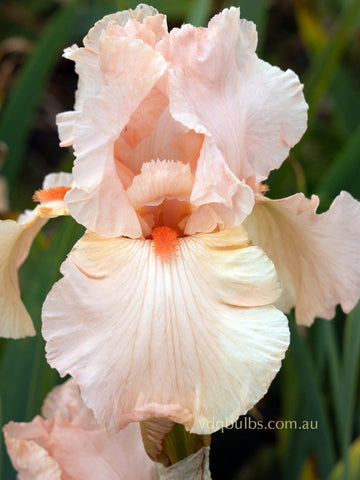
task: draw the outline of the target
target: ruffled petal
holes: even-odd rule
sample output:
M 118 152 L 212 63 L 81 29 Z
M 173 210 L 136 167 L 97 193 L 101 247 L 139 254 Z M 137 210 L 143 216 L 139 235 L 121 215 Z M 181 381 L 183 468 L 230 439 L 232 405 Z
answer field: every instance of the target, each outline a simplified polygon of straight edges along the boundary
M 220 203 L 211 203 L 203 205 L 188 216 L 180 225 L 186 235 L 191 235 L 195 233 L 200 233 L 211 232 L 218 228 L 220 230 L 231 228 L 235 225 L 241 224 L 247 216 L 251 213 L 254 202 L 254 195 L 252 189 L 243 182 L 239 182 L 237 190 L 232 199 L 231 207 L 224 206 Z
M 132 424 L 117 434 L 112 433 L 98 426 L 94 419 L 92 412 L 85 406 L 80 397 L 78 386 L 71 380 L 55 388 L 45 400 L 44 407 L 48 415 L 45 420 L 38 416 L 30 423 L 17 423 L 11 422 L 4 427 L 5 440 L 8 451 L 14 467 L 24 479 L 31 480 L 82 480 L 106 478 L 108 480 L 125 480 L 132 478 L 147 480 L 155 480 L 155 466 L 146 455 L 142 444 L 139 425 Z
M 84 225 L 91 231 L 99 232 L 106 237 L 115 237 L 123 235 L 133 238 L 142 237 L 142 230 L 140 221 L 133 206 L 129 200 L 116 170 L 114 162 L 111 157 L 112 155 L 111 148 L 106 155 L 111 158 L 106 163 L 101 182 L 96 188 L 89 191 L 75 184 L 71 191 L 66 194 L 66 200 L 72 216 L 80 223 Z
M 12 462 L 14 468 L 19 474 L 19 479 L 32 480 L 65 480 L 62 476 L 60 468 L 58 464 L 43 447 L 31 439 L 33 437 L 46 435 L 47 433 L 42 424 L 43 422 L 40 417 L 36 417 L 31 424 L 11 422 L 4 426 L 4 438 L 7 450 Z
M 114 22 L 121 26 L 125 26 L 127 24 L 128 20 L 132 18 L 136 20 L 141 23 L 148 17 L 154 16 L 158 15 L 158 11 L 154 8 L 150 6 L 143 4 L 139 4 L 134 10 L 130 9 L 125 11 L 117 12 L 117 13 L 105 16 L 102 20 L 98 21 L 85 37 L 83 42 L 86 47 L 91 50 L 98 51 L 99 47 L 99 39 L 102 33 L 107 27 L 110 22 Z
M 279 283 L 273 265 L 259 248 L 250 246 L 244 230 L 240 227 L 219 233 L 180 238 L 177 257 L 164 261 L 154 253 L 152 240 L 102 239 L 88 232 L 77 244 L 62 268 L 63 277 L 53 288 L 43 306 L 43 334 L 47 342 L 47 360 L 63 375 L 70 373 L 80 386 L 82 397 L 100 422 L 116 431 L 141 414 L 142 419 L 165 416 L 190 428 L 193 433 L 210 433 L 234 421 L 262 397 L 279 368 L 289 341 L 286 317 L 271 305 L 280 295 Z
M 125 69 L 127 78 L 122 78 L 122 74 L 116 68 L 112 72 L 105 69 L 104 74 L 117 77 L 111 83 L 103 88 L 101 94 L 86 101 L 73 129 L 74 148 L 77 159 L 74 166 L 73 172 L 76 188 L 69 192 L 66 198 L 72 216 L 81 224 L 103 236 L 117 236 L 121 235 L 140 236 L 142 230 L 134 232 L 138 228 L 136 219 L 127 233 L 128 218 L 136 218 L 135 212 L 126 198 L 121 179 L 115 166 L 114 149 L 115 142 L 137 108 L 150 91 L 164 71 L 166 64 L 161 55 L 139 40 L 128 38 L 117 38 L 116 51 L 117 55 L 124 63 L 129 65 Z M 126 200 L 118 209 L 120 199 Z M 106 221 L 110 215 L 111 222 Z M 132 58 L 134 51 L 136 55 Z M 91 205 L 86 202 L 91 201 Z
M 310 326 L 316 317 L 331 319 L 335 314 L 335 306 L 339 303 L 347 314 L 356 304 L 360 296 L 360 263 L 359 248 L 360 226 L 360 203 L 354 199 L 346 192 L 342 192 L 334 201 L 327 212 L 317 215 L 316 210 L 320 201 L 315 194 L 309 200 L 301 193 L 279 200 L 272 200 L 259 195 L 253 212 L 246 220 L 244 224 L 254 244 L 261 246 L 273 261 L 281 279 L 283 290 L 278 306 L 285 312 L 295 305 L 297 323 Z
M 171 56 L 171 67 L 169 79 L 170 110 L 174 118 L 188 127 L 211 136 L 233 173 L 241 179 L 256 175 L 259 181 L 266 178 L 271 170 L 278 167 L 287 156 L 290 148 L 299 141 L 306 128 L 307 108 L 298 77 L 290 70 L 284 72 L 258 59 L 255 53 L 257 39 L 255 25 L 239 18 L 239 10 L 232 7 L 215 16 L 210 22 L 207 29 L 185 25 L 180 29 L 173 29 L 170 34 Z
M 128 197 L 136 209 L 146 205 L 151 206 L 159 205 L 167 198 L 175 198 L 179 200 L 189 201 L 190 196 L 193 184 L 193 176 L 191 172 L 190 165 L 179 162 L 160 160 L 154 161 L 143 163 L 141 173 L 135 177 L 132 184 L 127 191 Z

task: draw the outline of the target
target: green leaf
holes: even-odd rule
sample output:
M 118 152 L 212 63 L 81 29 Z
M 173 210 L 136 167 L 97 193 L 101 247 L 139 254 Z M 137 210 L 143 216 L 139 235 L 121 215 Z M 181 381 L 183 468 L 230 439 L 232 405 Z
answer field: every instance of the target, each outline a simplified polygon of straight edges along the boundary
M 329 169 L 322 177 L 316 189 L 319 194 L 327 199 L 333 198 L 338 194 L 340 190 L 348 190 L 353 196 L 358 196 L 360 187 L 359 167 L 360 151 L 360 124 L 352 135 L 342 151 L 338 155 Z
M 324 48 L 313 58 L 312 65 L 307 74 L 305 81 L 305 95 L 310 106 L 309 113 L 309 120 L 312 120 L 317 110 L 318 103 L 327 90 L 339 64 L 342 55 L 347 45 L 349 39 L 357 23 L 357 15 L 360 9 L 360 0 L 353 0 L 343 11 L 336 32 L 332 35 Z
M 312 431 L 313 439 L 317 453 L 317 457 L 321 478 L 325 478 L 330 472 L 335 462 L 335 449 L 333 444 L 333 440 L 325 406 L 321 396 L 321 391 L 319 383 L 315 375 L 315 371 L 308 348 L 304 340 L 301 339 L 297 330 L 297 327 L 292 317 L 290 322 L 291 338 L 291 350 L 293 354 L 300 386 L 302 391 L 303 401 L 309 403 L 308 420 L 314 420 L 318 421 L 319 429 Z M 300 434 L 297 430 L 296 434 Z
M 0 121 L 0 139 L 8 145 L 9 151 L 3 170 L 8 180 L 11 191 L 23 163 L 25 154 L 27 140 L 32 117 L 42 90 L 59 56 L 73 19 L 77 6 L 77 1 L 69 3 L 56 13 L 46 27 L 41 35 L 34 51 L 28 60 L 12 89 L 3 111 Z
M 360 439 L 355 440 L 349 449 L 349 456 L 350 466 L 348 474 L 345 477 L 344 462 L 342 461 L 338 462 L 328 478 L 328 480 L 344 480 L 342 479 L 351 480 L 359 480 L 360 476 Z
M 211 0 L 197 0 L 193 2 L 193 5 L 187 16 L 187 22 L 193 25 L 198 26 L 206 26 L 211 15 L 211 4 L 212 4 Z

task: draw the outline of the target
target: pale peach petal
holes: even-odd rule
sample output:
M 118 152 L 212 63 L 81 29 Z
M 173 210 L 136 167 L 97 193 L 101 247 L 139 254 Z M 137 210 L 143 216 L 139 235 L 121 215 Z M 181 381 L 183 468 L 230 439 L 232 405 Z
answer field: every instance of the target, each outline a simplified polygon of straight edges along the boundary
M 117 174 L 116 167 L 111 158 L 111 150 L 108 154 L 109 161 L 106 164 L 102 176 L 102 180 L 96 188 L 88 191 L 75 184 L 71 191 L 67 193 L 66 198 L 67 203 L 72 216 L 80 223 L 84 225 L 90 230 L 98 232 L 107 237 L 115 237 L 123 235 L 133 238 L 141 237 L 143 235 L 140 221 L 133 206 L 129 200 L 120 179 Z
M 36 435 L 46 435 L 47 433 L 42 424 L 42 418 L 36 417 L 31 424 L 11 422 L 3 427 L 5 444 L 15 470 L 19 473 L 18 480 L 64 480 L 62 476 L 60 468 L 58 464 L 48 453 L 42 446 L 27 437 L 32 437 Z
M 125 78 L 132 79 L 149 77 L 160 78 L 159 72 L 163 73 L 165 64 L 163 57 L 152 48 L 136 38 L 110 36 L 104 31 L 100 37 L 99 51 L 100 59 L 100 69 L 104 78 L 105 84 L 113 83 Z
M 111 35 L 118 36 L 126 36 L 139 39 L 153 48 L 156 48 L 157 43 L 161 41 L 163 38 L 168 36 L 166 17 L 163 15 L 156 15 L 145 17 L 141 23 L 138 19 L 130 18 L 129 19 L 124 26 L 120 25 L 117 21 L 112 20 L 107 24 L 106 29 Z
M 82 396 L 99 421 L 114 429 L 122 428 L 140 411 L 151 416 L 168 416 L 179 423 L 183 423 L 195 433 L 210 433 L 233 421 L 262 397 L 279 368 L 289 341 L 286 317 L 271 305 L 281 295 L 274 267 L 260 249 L 250 246 L 244 230 L 239 228 L 218 233 L 179 238 L 178 255 L 165 262 L 155 254 L 152 240 L 102 239 L 88 232 L 77 244 L 62 268 L 63 277 L 52 289 L 43 307 L 43 334 L 47 342 L 47 360 L 63 375 L 70 373 L 80 385 Z M 175 405 L 184 416 L 175 420 L 172 416 L 174 409 Z M 194 423 L 188 425 L 192 414 Z M 151 407 L 158 405 L 158 413 Z
M 193 184 L 193 176 L 191 172 L 190 165 L 177 161 L 178 162 L 163 160 L 152 161 L 143 163 L 141 173 L 135 177 L 132 184 L 127 190 L 127 194 L 131 202 L 136 209 L 146 205 L 151 206 L 159 205 L 167 198 L 175 198 L 179 200 L 189 201 L 190 196 Z
M 296 75 L 289 70 L 285 72 L 258 59 L 255 53 L 257 38 L 254 24 L 239 19 L 239 9 L 231 8 L 212 18 L 207 29 L 186 25 L 179 29 L 172 30 L 170 34 L 171 55 L 170 62 L 169 88 L 170 110 L 174 118 L 195 131 L 211 137 L 234 174 L 241 179 L 254 175 L 259 179 L 265 179 L 271 170 L 278 167 L 286 157 L 291 147 L 298 142 L 306 128 L 307 108 L 302 92 L 302 87 Z
M 74 143 L 74 148 L 77 159 L 74 166 L 73 172 L 76 188 L 69 192 L 66 198 L 71 213 L 78 222 L 104 236 L 116 236 L 120 235 L 137 236 L 141 235 L 142 230 L 138 231 L 136 215 L 131 205 L 127 202 L 122 183 L 115 165 L 114 152 L 114 144 L 136 109 L 152 88 L 165 69 L 166 65 L 162 57 L 148 46 L 137 40 L 126 38 L 118 38 L 121 44 L 117 50 L 117 54 L 125 64 L 130 63 L 125 73 L 129 78 L 121 78 L 120 74 L 116 82 L 103 87 L 101 94 L 86 101 L 73 129 Z M 125 230 L 131 217 L 135 219 L 129 231 Z M 119 199 L 125 199 L 119 210 Z M 136 78 L 131 78 L 130 69 Z M 136 51 L 135 60 L 131 55 Z M 111 224 L 106 220 L 111 217 Z M 126 61 L 131 58 L 131 62 Z
M 90 98 L 99 94 L 103 85 L 103 80 L 99 66 L 99 54 L 86 48 L 80 48 L 75 45 L 69 47 L 64 50 L 64 57 L 75 62 L 75 70 L 78 75 L 78 83 L 75 95 L 75 101 L 74 110 L 82 110 L 83 105 L 87 98 Z
M 165 69 L 165 61 L 145 44 L 136 46 L 141 52 L 143 78 L 125 78 L 103 88 L 100 95 L 90 99 L 86 102 L 74 128 L 74 149 L 77 158 L 73 172 L 75 180 L 85 188 L 93 188 L 99 184 L 107 157 L 106 155 L 109 149 L 113 150 L 115 141 L 129 121 L 131 116 L 144 98 L 145 98 Z M 133 39 L 123 39 L 131 43 Z M 158 70 L 154 73 L 154 64 Z
M 350 194 L 343 192 L 334 200 L 328 212 L 317 215 L 316 210 L 319 203 L 318 197 L 313 195 L 310 200 L 300 193 L 284 199 L 274 200 L 259 196 L 253 212 L 246 220 L 244 224 L 252 241 L 257 245 L 261 246 L 273 261 L 279 274 L 284 289 L 278 304 L 285 312 L 295 305 L 297 323 L 310 326 L 316 317 L 331 319 L 335 314 L 335 306 L 339 303 L 347 314 L 358 302 L 360 295 L 360 258 L 359 254 L 360 220 L 360 203 L 352 198 Z
M 197 165 L 194 187 L 191 198 L 191 203 L 197 206 L 215 202 L 220 203 L 227 207 L 232 207 L 232 199 L 238 189 L 240 182 L 230 169 L 226 163 L 220 152 L 214 143 L 210 138 L 205 136 L 200 153 Z
M 184 234 L 189 235 L 200 232 L 213 232 L 216 228 L 223 230 L 241 224 L 246 217 L 251 213 L 254 202 L 254 195 L 251 189 L 243 182 L 239 182 L 237 190 L 232 199 L 232 204 L 230 208 L 219 203 L 211 203 L 203 205 L 192 213 L 181 222 L 180 227 L 184 229 Z
M 45 420 L 38 416 L 31 423 L 10 423 L 4 427 L 5 439 L 9 454 L 15 468 L 24 480 L 97 480 L 103 478 L 107 480 L 131 480 L 135 478 L 140 480 L 155 480 L 155 467 L 145 453 L 141 438 L 139 424 L 132 424 L 117 434 L 112 433 L 98 426 L 91 411 L 85 406 L 80 397 L 78 388 L 75 383 L 71 380 L 53 390 L 45 401 L 44 408 L 48 416 Z
M 172 118 L 167 107 L 163 110 L 150 135 L 139 142 L 135 149 L 129 152 L 127 156 L 118 151 L 116 155 L 119 159 L 136 173 L 140 173 L 142 165 L 144 161 L 149 161 L 153 159 L 167 159 L 178 160 L 180 155 L 178 153 L 180 150 L 176 143 L 179 138 L 188 132 L 188 129 Z M 198 152 L 198 146 L 194 147 Z M 182 158 L 183 162 L 187 158 Z M 193 145 L 193 140 L 191 139 Z
M 128 152 L 135 148 L 142 139 L 149 136 L 152 132 L 156 123 L 163 112 L 168 103 L 168 98 L 155 86 L 140 104 L 136 111 L 132 115 L 126 127 L 123 131 L 118 141 L 122 141 L 126 143 L 125 145 L 119 143 L 117 147 L 120 153 L 120 159 L 124 156 L 123 149 Z
M 144 22 L 148 16 L 155 16 L 159 14 L 156 9 L 150 6 L 143 4 L 139 4 L 135 10 L 130 9 L 125 11 L 118 12 L 110 15 L 105 16 L 102 20 L 98 21 L 93 28 L 92 28 L 84 39 L 83 44 L 88 48 L 97 52 L 99 48 L 99 39 L 103 30 L 105 30 L 110 22 L 115 22 L 121 26 L 125 26 L 130 18 L 133 18 L 139 22 Z
M 70 111 L 66 112 L 62 112 L 56 116 L 56 123 L 58 128 L 58 132 L 60 140 L 60 146 L 65 147 L 73 145 L 74 139 L 74 130 L 76 122 L 79 117 L 79 112 L 75 111 Z

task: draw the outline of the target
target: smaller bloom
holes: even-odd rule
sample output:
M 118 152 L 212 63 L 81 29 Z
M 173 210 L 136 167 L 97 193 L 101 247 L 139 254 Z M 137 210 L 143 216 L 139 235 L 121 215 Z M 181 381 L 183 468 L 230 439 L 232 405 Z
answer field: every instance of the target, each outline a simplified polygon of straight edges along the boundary
M 80 397 L 78 388 L 72 379 L 54 389 L 45 400 L 42 410 L 43 417 L 37 416 L 29 423 L 19 423 L 11 422 L 4 426 L 4 436 L 7 449 L 14 467 L 19 474 L 19 480 L 98 480 L 103 478 L 107 480 L 128 480 L 132 479 L 147 480 L 155 480 L 155 464 L 147 457 L 142 443 L 139 424 L 132 424 L 122 431 L 116 434 L 98 426 L 91 411 L 85 406 Z
M 36 335 L 32 321 L 21 300 L 18 279 L 18 270 L 27 257 L 34 238 L 50 218 L 69 214 L 66 205 L 63 199 L 66 192 L 70 187 L 72 180 L 71 174 L 61 173 L 57 174 L 51 174 L 46 177 L 43 184 L 43 189 L 35 193 L 35 200 L 41 203 L 33 210 L 20 215 L 17 221 L 11 220 L 0 221 L 0 306 L 1 310 L 0 337 L 11 338 L 19 338 Z

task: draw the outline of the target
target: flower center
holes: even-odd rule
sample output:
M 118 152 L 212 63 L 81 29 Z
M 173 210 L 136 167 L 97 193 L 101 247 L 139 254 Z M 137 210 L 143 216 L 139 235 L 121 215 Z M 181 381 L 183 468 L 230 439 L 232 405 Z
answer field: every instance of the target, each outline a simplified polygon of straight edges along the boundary
M 177 232 L 173 229 L 167 226 L 160 226 L 153 229 L 151 233 L 153 240 L 153 247 L 156 255 L 157 255 L 164 260 L 168 260 L 173 257 L 177 257 L 178 247 L 178 236 Z

